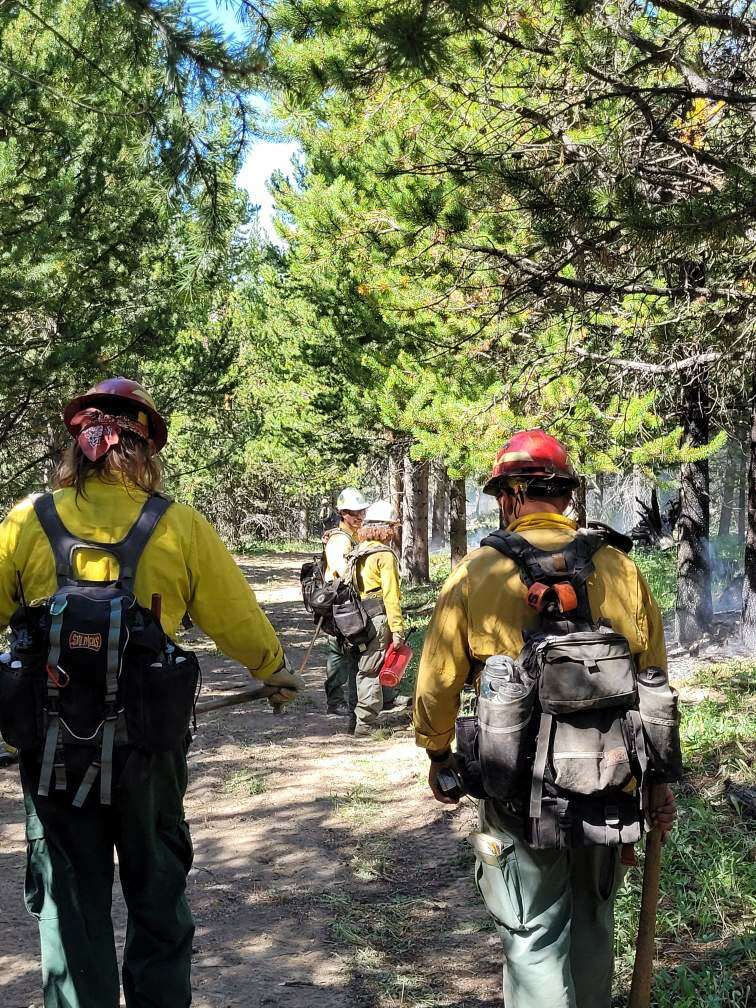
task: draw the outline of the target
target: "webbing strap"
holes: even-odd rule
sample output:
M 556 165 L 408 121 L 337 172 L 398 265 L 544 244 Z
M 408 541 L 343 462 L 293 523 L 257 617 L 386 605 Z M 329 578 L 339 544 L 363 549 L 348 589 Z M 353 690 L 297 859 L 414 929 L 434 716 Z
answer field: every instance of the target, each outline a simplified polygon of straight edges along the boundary
M 644 795 L 648 766 L 648 755 L 646 747 L 642 719 L 639 711 L 632 709 L 627 712 L 627 720 L 633 732 L 633 739 L 636 756 L 641 773 L 641 779 L 638 783 L 638 789 L 640 808 L 644 809 Z
M 44 748 L 38 791 L 39 796 L 48 796 L 53 773 L 53 768 L 60 729 L 59 716 L 57 712 L 51 714 L 48 710 L 48 724 Z
M 113 755 L 117 716 L 117 702 L 118 676 L 120 661 L 120 643 L 123 607 L 123 597 L 111 599 L 110 608 L 107 653 L 106 687 L 105 702 L 105 719 L 102 735 L 101 756 L 100 799 L 102 805 L 110 805 L 111 801 L 113 768 Z
M 94 760 L 87 769 L 83 777 L 72 803 L 73 807 L 81 808 L 91 790 L 100 768 L 100 764 Z
M 550 741 L 553 718 L 550 714 L 542 713 L 540 723 L 537 745 L 532 774 L 529 815 L 531 819 L 538 819 L 541 814 L 543 791 L 543 785 L 546 765 Z
M 101 767 L 100 790 L 100 798 L 101 804 L 107 806 L 111 805 L 113 769 L 113 758 L 116 723 L 115 718 L 106 721 L 103 727 Z
M 47 681 L 47 703 L 48 725 L 45 740 L 38 792 L 42 796 L 48 796 L 54 772 L 55 776 L 55 790 L 65 790 L 67 783 L 64 752 L 62 742 L 62 732 L 58 707 L 59 690 L 48 674 Z M 57 670 L 60 658 L 63 614 L 66 604 L 65 599 L 55 596 L 50 607 L 52 618 L 49 633 L 48 667 Z

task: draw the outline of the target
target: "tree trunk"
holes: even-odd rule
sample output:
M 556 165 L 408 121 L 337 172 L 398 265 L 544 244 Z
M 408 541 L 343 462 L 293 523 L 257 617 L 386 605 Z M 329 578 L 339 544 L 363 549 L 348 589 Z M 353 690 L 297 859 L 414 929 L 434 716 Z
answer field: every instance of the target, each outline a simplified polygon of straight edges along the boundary
M 428 524 L 428 500 L 429 466 L 427 462 L 413 461 L 407 452 L 404 461 L 404 502 L 402 556 L 402 574 L 410 586 L 428 583 L 429 579 Z
M 587 524 L 587 486 L 586 479 L 583 475 L 580 479 L 574 494 L 574 506 L 576 514 L 576 520 L 579 528 L 585 528 Z
M 398 539 L 397 547 L 400 555 L 402 551 L 403 521 L 404 458 L 405 450 L 402 444 L 394 442 L 389 449 L 388 464 L 388 476 L 389 498 L 393 512 L 399 522 Z
M 452 568 L 456 566 L 467 553 L 466 489 L 464 479 L 450 480 L 449 489 L 450 504 L 449 515 L 449 526 Z
M 747 513 L 746 487 L 748 476 L 747 469 L 742 469 L 739 478 L 737 528 L 738 542 L 742 544 L 745 540 L 746 521 Z
M 735 488 L 738 471 L 738 459 L 737 450 L 735 444 L 730 444 L 728 448 L 723 479 L 722 496 L 718 530 L 718 536 L 725 536 L 729 535 L 733 517 Z
M 431 526 L 431 547 L 438 550 L 444 546 L 447 534 L 447 520 L 449 489 L 449 477 L 445 466 L 440 460 L 433 465 L 434 477 L 433 496 Z
M 752 374 L 752 391 L 751 418 L 747 483 L 747 514 L 744 565 L 743 610 L 743 638 L 745 643 L 756 651 L 756 365 Z
M 708 460 L 684 463 L 681 467 L 680 516 L 678 522 L 679 537 L 677 562 L 678 584 L 676 612 L 679 642 L 689 644 L 697 640 L 708 627 L 712 618 L 711 565 L 709 546 L 710 517 L 709 470 Z M 691 372 L 683 379 L 682 398 L 682 423 L 686 442 L 693 447 L 703 446 L 709 441 L 709 412 L 710 404 L 705 377 L 699 372 Z
M 309 533 L 309 521 L 308 510 L 306 502 L 301 502 L 298 510 L 297 521 L 297 525 L 298 531 L 297 535 L 300 540 L 307 540 Z

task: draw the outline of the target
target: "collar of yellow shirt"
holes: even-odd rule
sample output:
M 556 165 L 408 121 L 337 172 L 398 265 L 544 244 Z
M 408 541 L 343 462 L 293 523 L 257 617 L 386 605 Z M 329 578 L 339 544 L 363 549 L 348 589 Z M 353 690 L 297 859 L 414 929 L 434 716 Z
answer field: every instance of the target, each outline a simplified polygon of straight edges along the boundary
M 529 529 L 540 528 L 555 528 L 577 530 L 577 523 L 563 514 L 551 512 L 536 512 L 514 520 L 507 528 L 507 532 L 516 532 L 521 533 Z

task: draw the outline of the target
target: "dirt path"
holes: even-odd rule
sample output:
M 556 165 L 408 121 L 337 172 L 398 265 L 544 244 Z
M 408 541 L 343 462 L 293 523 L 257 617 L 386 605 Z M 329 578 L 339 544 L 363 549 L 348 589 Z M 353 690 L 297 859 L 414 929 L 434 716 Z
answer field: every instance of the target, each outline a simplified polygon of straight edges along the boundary
M 202 721 L 190 753 L 190 784 L 186 805 L 197 855 L 188 890 L 197 925 L 194 959 L 194 1003 L 200 1008 L 306 1008 L 442 1008 L 490 1008 L 500 1005 L 499 945 L 470 881 L 472 859 L 464 839 L 474 817 L 469 803 L 450 811 L 429 800 L 424 782 L 427 761 L 413 744 L 409 730 L 358 742 L 343 734 L 340 721 L 323 716 L 324 647 L 314 650 L 308 677 L 312 693 L 284 715 L 275 715 L 267 705 L 215 712 Z M 23 909 L 24 844 L 19 788 L 14 771 L 0 771 L 0 1004 L 5 1008 L 41 1008 L 36 924 Z M 292 554 L 274 554 L 240 562 L 294 661 L 306 645 L 312 625 L 299 603 L 297 571 L 302 558 Z M 245 684 L 245 670 L 220 656 L 197 631 L 187 636 L 202 652 L 206 697 Z M 125 914 L 118 884 L 113 895 L 121 941 Z

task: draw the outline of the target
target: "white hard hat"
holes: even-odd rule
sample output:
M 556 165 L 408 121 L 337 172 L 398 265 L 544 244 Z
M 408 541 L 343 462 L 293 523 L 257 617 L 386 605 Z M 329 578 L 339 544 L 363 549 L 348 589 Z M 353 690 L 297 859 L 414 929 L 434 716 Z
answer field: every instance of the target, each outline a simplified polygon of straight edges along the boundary
M 397 521 L 393 508 L 390 502 L 385 500 L 379 500 L 372 504 L 366 511 L 365 520 L 366 523 L 392 523 Z
M 368 503 L 360 491 L 354 488 L 345 488 L 339 495 L 336 504 L 336 510 L 341 511 L 345 510 L 352 511 L 360 511 L 364 510 L 368 507 Z

